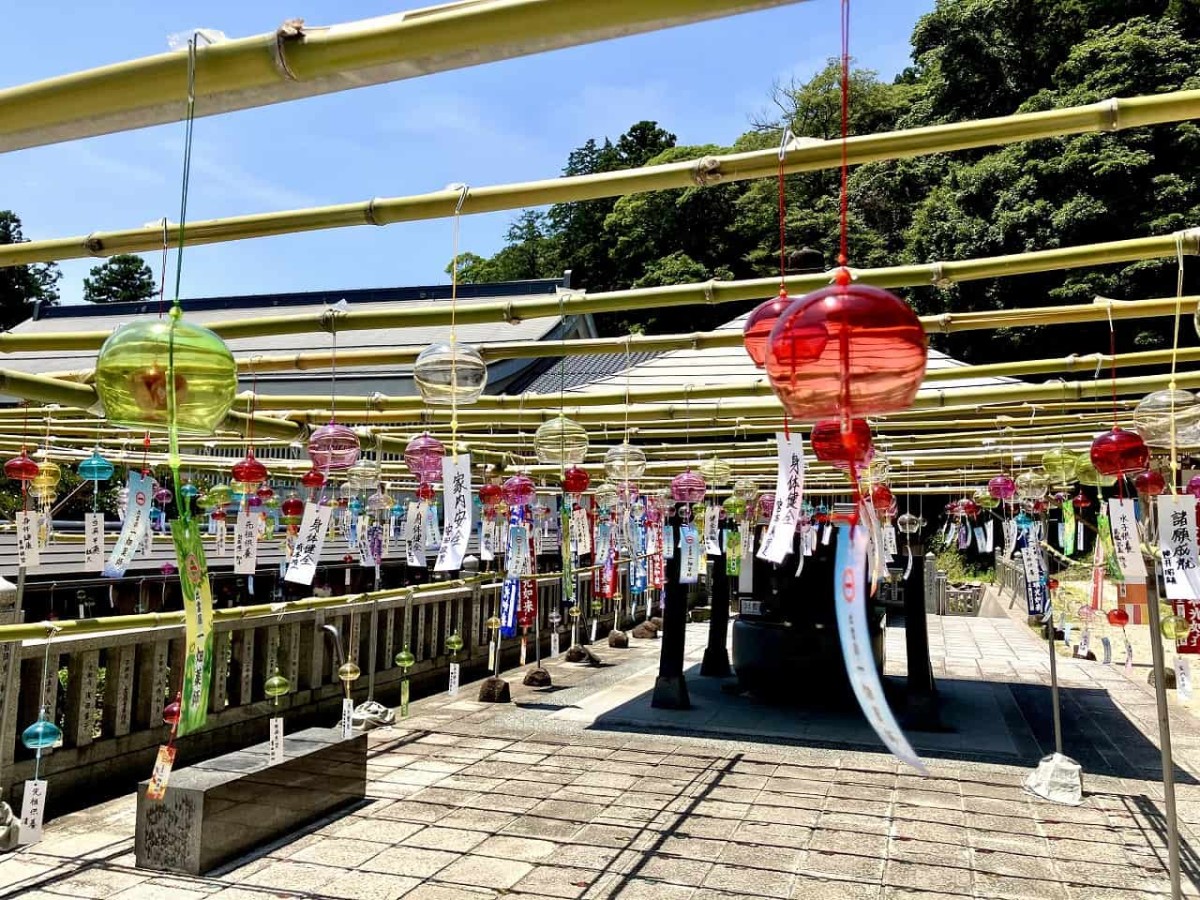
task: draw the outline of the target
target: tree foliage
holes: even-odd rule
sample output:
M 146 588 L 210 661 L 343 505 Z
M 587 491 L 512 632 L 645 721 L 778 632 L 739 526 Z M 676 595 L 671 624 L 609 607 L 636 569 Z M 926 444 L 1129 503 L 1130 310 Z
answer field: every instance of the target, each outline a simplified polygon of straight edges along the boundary
M 57 283 L 61 276 L 57 266 L 50 264 L 33 264 L 0 268 L 0 329 L 6 330 L 27 319 L 32 315 L 35 304 L 50 306 L 57 304 L 59 297 Z M 10 210 L 0 210 L 0 245 L 25 242 L 20 218 Z
M 849 257 L 856 268 L 954 260 L 1165 233 L 1200 225 L 1200 126 L 1185 123 L 1034 141 L 996 148 L 860 165 L 852 170 L 849 185 Z M 940 0 L 911 33 L 912 65 L 889 83 L 865 68 L 852 71 L 850 132 L 859 134 L 1086 104 L 1106 99 L 1200 87 L 1200 5 L 1194 0 Z M 777 182 L 765 179 L 554 205 L 545 215 L 527 213 L 515 222 L 505 247 L 491 259 L 471 259 L 471 278 L 551 276 L 572 268 L 575 285 L 594 291 L 778 274 L 780 251 Z M 778 146 L 785 125 L 800 139 L 837 140 L 840 134 L 839 63 L 832 60 L 806 81 L 773 87 L 771 114 L 759 117 L 731 147 L 681 146 L 656 123 L 641 121 L 616 140 L 590 140 L 571 154 L 563 174 L 572 175 Z M 950 312 L 1090 301 L 1096 295 L 1124 299 L 1169 295 L 1175 290 L 1175 260 L 1154 261 L 911 289 L 902 293 L 922 312 Z M 835 263 L 838 247 L 838 172 L 829 170 L 786 177 L 786 257 L 803 246 L 818 251 L 827 267 Z M 1014 329 L 983 340 L 970 333 L 936 339 L 941 348 L 971 361 L 1064 355 L 1063 329 Z M 634 325 L 658 333 L 712 326 L 754 306 L 642 309 L 596 319 L 602 333 L 622 334 Z M 1119 334 L 1119 350 L 1162 346 L 1169 340 L 1169 321 L 1149 320 Z M 1068 346 L 1079 353 L 1108 349 L 1107 325 L 1073 328 Z M 1189 270 L 1187 291 L 1200 291 L 1200 280 Z
M 139 255 L 118 253 L 102 264 L 92 268 L 89 276 L 83 280 L 83 300 L 94 303 L 139 302 L 150 299 L 158 292 L 152 270 Z

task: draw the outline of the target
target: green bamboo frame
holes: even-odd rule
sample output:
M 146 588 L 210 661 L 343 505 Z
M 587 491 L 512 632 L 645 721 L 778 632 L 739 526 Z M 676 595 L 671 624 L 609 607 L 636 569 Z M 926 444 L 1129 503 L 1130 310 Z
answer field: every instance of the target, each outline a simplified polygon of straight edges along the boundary
M 423 75 L 791 3 L 799 0 L 550 0 L 461 0 L 394 15 L 327 27 L 304 27 L 302 20 L 287 21 L 275 32 L 211 44 L 201 43 L 196 53 L 196 115 L 206 116 Z M 188 54 L 174 51 L 0 90 L 0 152 L 183 120 L 185 116 Z

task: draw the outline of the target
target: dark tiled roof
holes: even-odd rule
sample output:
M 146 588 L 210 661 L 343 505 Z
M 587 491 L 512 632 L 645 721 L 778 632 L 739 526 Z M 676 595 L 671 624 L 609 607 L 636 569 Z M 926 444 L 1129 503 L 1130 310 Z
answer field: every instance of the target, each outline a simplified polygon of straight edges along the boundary
M 615 375 L 624 371 L 627 365 L 633 367 L 647 362 L 660 355 L 660 351 L 642 351 L 629 353 L 628 358 L 624 352 L 567 357 L 565 369 L 565 389 L 570 389 L 584 386 L 598 379 Z M 546 371 L 537 377 L 526 390 L 530 393 L 548 394 L 558 392 L 564 381 L 560 368 L 560 359 L 555 359 Z

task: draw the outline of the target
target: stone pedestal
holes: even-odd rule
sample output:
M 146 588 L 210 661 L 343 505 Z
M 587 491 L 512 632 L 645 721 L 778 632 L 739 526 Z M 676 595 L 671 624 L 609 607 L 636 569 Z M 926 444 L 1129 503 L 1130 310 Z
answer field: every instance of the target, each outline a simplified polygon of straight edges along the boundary
M 147 779 L 139 784 L 135 844 L 136 865 L 140 868 L 200 875 L 340 808 L 366 798 L 367 735 L 342 738 L 340 729 L 313 728 L 285 736 L 285 762 L 269 766 L 266 743 L 172 772 L 163 801 L 146 799 Z

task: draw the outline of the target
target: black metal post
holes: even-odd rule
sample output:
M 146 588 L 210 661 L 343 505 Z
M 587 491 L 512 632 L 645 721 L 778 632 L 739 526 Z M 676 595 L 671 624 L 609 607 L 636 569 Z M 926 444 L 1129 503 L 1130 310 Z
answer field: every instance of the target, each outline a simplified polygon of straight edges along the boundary
M 720 555 L 711 558 L 713 565 L 713 575 L 710 587 L 710 612 L 708 641 L 700 670 L 700 676 L 723 678 L 730 677 L 732 673 L 727 646 L 730 611 L 730 589 L 731 581 L 726 569 L 727 561 L 726 555 L 723 551 Z M 718 542 L 724 550 L 723 540 Z
M 661 634 L 660 667 L 652 698 L 652 707 L 671 709 L 691 709 L 690 700 L 686 682 L 683 673 L 687 609 L 687 587 L 679 583 L 682 548 L 677 547 L 671 559 L 666 560 L 665 571 L 666 585 L 662 604 L 663 626 Z M 680 523 L 678 515 L 672 515 L 669 521 L 678 536 Z
M 935 729 L 940 727 L 937 699 L 937 690 L 932 673 L 927 626 L 925 594 L 925 561 L 923 540 L 919 534 L 907 539 L 912 552 L 913 566 L 904 587 L 905 634 L 908 672 L 907 683 L 909 726 L 921 729 Z

